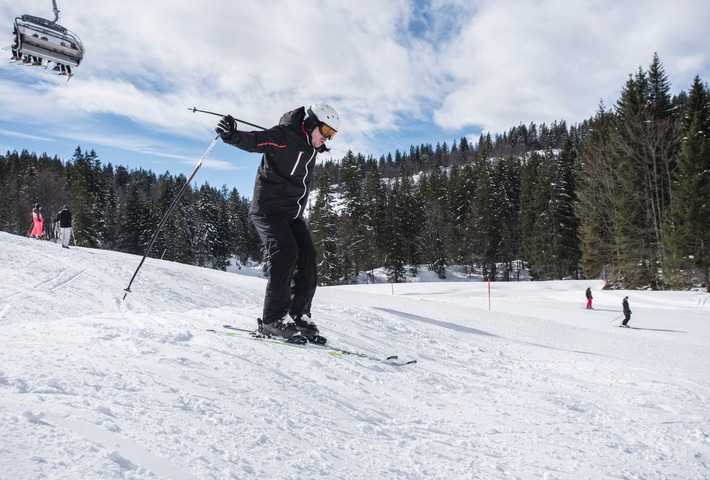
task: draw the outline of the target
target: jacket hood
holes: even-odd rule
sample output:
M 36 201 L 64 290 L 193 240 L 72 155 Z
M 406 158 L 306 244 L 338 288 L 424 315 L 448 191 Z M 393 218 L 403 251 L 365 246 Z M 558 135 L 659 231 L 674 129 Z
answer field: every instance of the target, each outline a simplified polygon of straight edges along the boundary
M 305 108 L 303 106 L 288 112 L 284 113 L 279 121 L 279 125 L 289 125 L 298 131 L 300 131 L 301 124 L 302 124 L 306 116 L 305 112 Z
M 310 145 L 310 139 L 309 132 L 305 131 L 304 122 L 306 119 L 306 111 L 304 106 L 292 110 L 283 114 L 279 121 L 279 125 L 284 126 L 290 126 L 295 130 L 305 136 Z M 316 149 L 320 154 L 331 150 L 324 144 L 320 148 Z

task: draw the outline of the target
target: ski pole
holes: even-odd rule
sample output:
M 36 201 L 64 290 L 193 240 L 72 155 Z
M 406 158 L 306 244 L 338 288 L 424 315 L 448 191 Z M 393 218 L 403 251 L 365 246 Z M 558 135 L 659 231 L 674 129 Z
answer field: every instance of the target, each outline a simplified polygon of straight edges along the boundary
M 188 107 L 188 110 L 190 110 L 194 113 L 198 112 L 203 113 L 209 114 L 222 117 L 226 115 L 222 114 L 198 109 L 195 107 L 191 107 L 193 108 Z M 246 121 L 236 118 L 233 117 L 235 121 L 251 126 L 257 128 L 264 130 L 266 130 L 266 128 Z
M 143 264 L 153 245 L 156 240 L 159 233 L 167 219 L 178 203 L 180 199 L 205 160 L 220 138 L 218 134 L 203 155 L 187 180 L 180 190 L 164 215 L 152 237 L 150 242 L 142 258 L 127 287 L 124 289 L 126 293 L 124 295 L 123 300 L 125 300 L 127 294 L 131 292 L 130 287 Z
M 623 315 L 621 315 L 613 319 L 608 323 L 611 323 L 615 321 L 617 321 L 622 318 Z

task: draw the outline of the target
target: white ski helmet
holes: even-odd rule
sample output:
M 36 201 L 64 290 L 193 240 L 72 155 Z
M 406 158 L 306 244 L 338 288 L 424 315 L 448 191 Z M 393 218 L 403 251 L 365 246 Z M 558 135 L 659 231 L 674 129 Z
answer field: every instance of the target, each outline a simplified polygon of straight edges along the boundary
M 340 122 L 338 113 L 329 105 L 325 103 L 317 103 L 310 106 L 307 111 L 310 116 L 314 117 L 317 121 L 326 125 L 336 132 L 339 130 Z

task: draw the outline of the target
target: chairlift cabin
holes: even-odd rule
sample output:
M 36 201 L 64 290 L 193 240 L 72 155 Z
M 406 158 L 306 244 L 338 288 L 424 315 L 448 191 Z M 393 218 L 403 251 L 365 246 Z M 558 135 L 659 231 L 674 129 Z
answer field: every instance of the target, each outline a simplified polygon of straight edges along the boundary
M 17 37 L 17 51 L 22 54 L 42 58 L 56 63 L 76 67 L 81 63 L 84 53 L 84 48 L 79 38 L 62 26 L 45 19 L 29 15 L 23 15 L 16 18 L 15 23 Z
M 18 57 L 26 56 L 33 57 L 57 64 L 76 68 L 82 61 L 84 54 L 84 48 L 79 38 L 74 34 L 64 27 L 58 24 L 59 14 L 56 4 L 56 0 L 53 0 L 55 17 L 54 21 L 30 15 L 23 15 L 15 19 L 15 44 L 13 48 L 14 55 Z

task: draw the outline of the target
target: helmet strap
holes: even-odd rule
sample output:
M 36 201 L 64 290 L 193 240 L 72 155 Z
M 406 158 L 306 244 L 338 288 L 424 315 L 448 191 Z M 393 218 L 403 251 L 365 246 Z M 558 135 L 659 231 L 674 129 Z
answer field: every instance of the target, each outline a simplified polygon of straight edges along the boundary
M 310 134 L 317 126 L 317 121 L 314 117 L 310 116 L 308 116 L 304 121 L 304 127 L 306 131 Z

